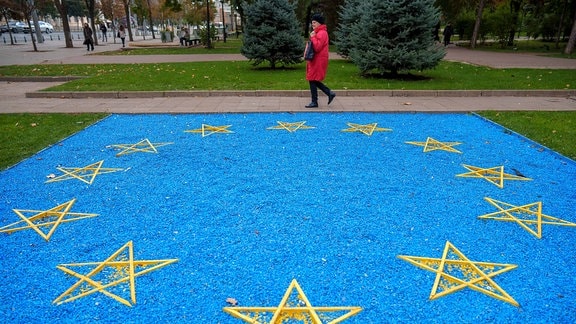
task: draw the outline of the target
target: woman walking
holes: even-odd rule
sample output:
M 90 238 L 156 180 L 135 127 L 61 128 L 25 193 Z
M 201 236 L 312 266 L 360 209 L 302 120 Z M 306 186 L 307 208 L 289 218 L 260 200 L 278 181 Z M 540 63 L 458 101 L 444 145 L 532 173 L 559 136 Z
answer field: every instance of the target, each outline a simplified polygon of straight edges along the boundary
M 325 78 L 327 70 L 329 57 L 329 39 L 323 15 L 315 14 L 311 17 L 311 21 L 313 30 L 310 35 L 311 44 L 314 50 L 314 56 L 312 60 L 307 61 L 306 70 L 306 78 L 309 82 L 311 97 L 311 102 L 304 107 L 309 108 L 318 108 L 318 89 L 319 89 L 328 96 L 328 105 L 335 99 L 336 94 L 330 90 L 327 86 L 322 83 Z
M 84 43 L 87 47 L 87 50 L 90 51 L 90 50 L 94 51 L 93 31 L 92 30 L 89 26 L 88 23 L 84 23 L 83 31 L 84 37 Z

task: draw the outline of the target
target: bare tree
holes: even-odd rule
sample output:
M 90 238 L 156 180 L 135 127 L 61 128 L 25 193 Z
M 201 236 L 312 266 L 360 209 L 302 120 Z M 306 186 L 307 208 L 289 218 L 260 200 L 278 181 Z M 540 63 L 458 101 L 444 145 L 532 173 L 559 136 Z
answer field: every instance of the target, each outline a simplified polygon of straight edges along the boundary
M 35 9 L 35 5 L 33 0 L 22 0 L 15 3 L 17 11 L 21 13 L 22 18 L 25 19 L 29 29 L 29 33 L 33 45 L 33 49 L 36 53 L 38 50 L 36 40 L 34 36 L 34 32 L 35 28 L 32 28 L 32 24 L 30 22 L 32 15 L 32 13 Z
M 21 20 L 21 13 L 17 12 L 12 9 L 10 9 L 15 7 L 15 3 L 13 1 L 7 0 L 0 0 L 0 11 L 2 16 L 5 20 L 8 26 L 9 18 L 13 18 L 16 17 Z M 8 31 L 10 38 L 11 45 L 15 44 L 13 35 L 12 34 L 12 29 L 8 27 Z

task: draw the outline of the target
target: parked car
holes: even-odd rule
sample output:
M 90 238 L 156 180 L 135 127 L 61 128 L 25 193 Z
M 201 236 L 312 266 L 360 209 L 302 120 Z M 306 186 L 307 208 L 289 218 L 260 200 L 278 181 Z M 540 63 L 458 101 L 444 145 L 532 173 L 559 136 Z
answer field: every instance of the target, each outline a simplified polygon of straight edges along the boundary
M 23 32 L 24 23 L 20 22 L 13 21 L 9 21 L 8 24 L 3 24 L 5 25 L 0 26 L 0 32 L 4 33 L 8 33 L 9 29 L 10 31 L 11 29 L 12 33 L 19 33 Z
M 39 21 L 39 26 L 41 31 L 47 33 L 47 34 L 50 33 L 54 32 L 54 27 L 49 23 L 43 21 Z
M 50 24 L 43 21 L 38 21 L 39 25 L 40 31 L 49 34 L 47 33 L 52 33 L 54 30 L 53 26 Z M 29 29 L 28 25 L 24 24 L 25 25 L 23 28 L 23 32 L 28 33 L 29 33 Z M 34 23 L 31 21 L 30 23 L 34 29 Z
M 25 34 L 29 34 L 30 32 L 30 31 L 29 27 L 27 23 L 21 23 L 23 24 L 22 29 Z
M 156 34 L 159 31 L 157 27 L 155 26 L 153 26 L 153 30 Z M 145 29 L 141 26 L 137 27 L 138 31 L 142 31 Z M 151 27 L 147 26 L 145 28 L 147 32 L 150 32 L 150 28 Z

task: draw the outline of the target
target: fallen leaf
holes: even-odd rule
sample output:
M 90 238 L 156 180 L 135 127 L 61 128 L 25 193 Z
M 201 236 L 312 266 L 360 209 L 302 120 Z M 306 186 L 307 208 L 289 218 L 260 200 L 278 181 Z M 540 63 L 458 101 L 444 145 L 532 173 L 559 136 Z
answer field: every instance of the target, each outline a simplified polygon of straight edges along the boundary
M 410 102 L 406 102 L 402 104 L 406 105 L 412 105 L 412 103 Z

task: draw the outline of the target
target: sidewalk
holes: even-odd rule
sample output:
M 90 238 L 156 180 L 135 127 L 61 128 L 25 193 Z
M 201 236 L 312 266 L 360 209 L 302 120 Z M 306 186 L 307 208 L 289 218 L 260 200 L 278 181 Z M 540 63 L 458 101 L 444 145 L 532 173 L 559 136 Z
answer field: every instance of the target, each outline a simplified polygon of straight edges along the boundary
M 338 97 L 328 107 L 321 96 L 320 109 L 305 109 L 304 105 L 309 102 L 308 94 L 304 92 L 297 93 L 289 92 L 228 93 L 224 92 L 195 94 L 186 94 L 182 96 L 168 96 L 164 94 L 142 92 L 123 99 L 114 98 L 109 95 L 95 95 L 91 98 L 74 99 L 66 98 L 27 98 L 26 94 L 59 84 L 55 82 L 17 82 L 1 81 L 0 88 L 2 99 L 0 106 L 0 113 L 33 112 L 45 113 L 54 112 L 165 113 L 213 113 L 236 112 L 291 112 L 308 111 L 334 112 L 357 111 L 386 112 L 466 112 L 484 110 L 567 110 L 576 111 L 576 100 L 575 91 L 561 92 L 508 92 L 502 93 L 492 92 L 488 95 L 479 95 L 472 92 L 465 94 L 457 92 L 406 92 L 392 96 L 375 93 L 356 93 L 337 90 Z M 40 52 L 32 52 L 32 45 L 0 46 L 0 65 L 41 64 L 80 64 L 180 62 L 222 60 L 246 60 L 242 55 L 160 55 L 110 56 L 87 54 L 83 45 L 76 48 L 64 48 L 62 44 L 51 42 L 38 44 Z M 538 56 L 530 54 L 475 51 L 452 46 L 447 49 L 446 60 L 463 62 L 499 68 L 507 68 L 576 69 L 576 60 Z M 160 39 L 129 43 L 133 46 L 161 45 Z M 95 52 L 114 50 L 121 45 L 109 44 L 97 46 Z

